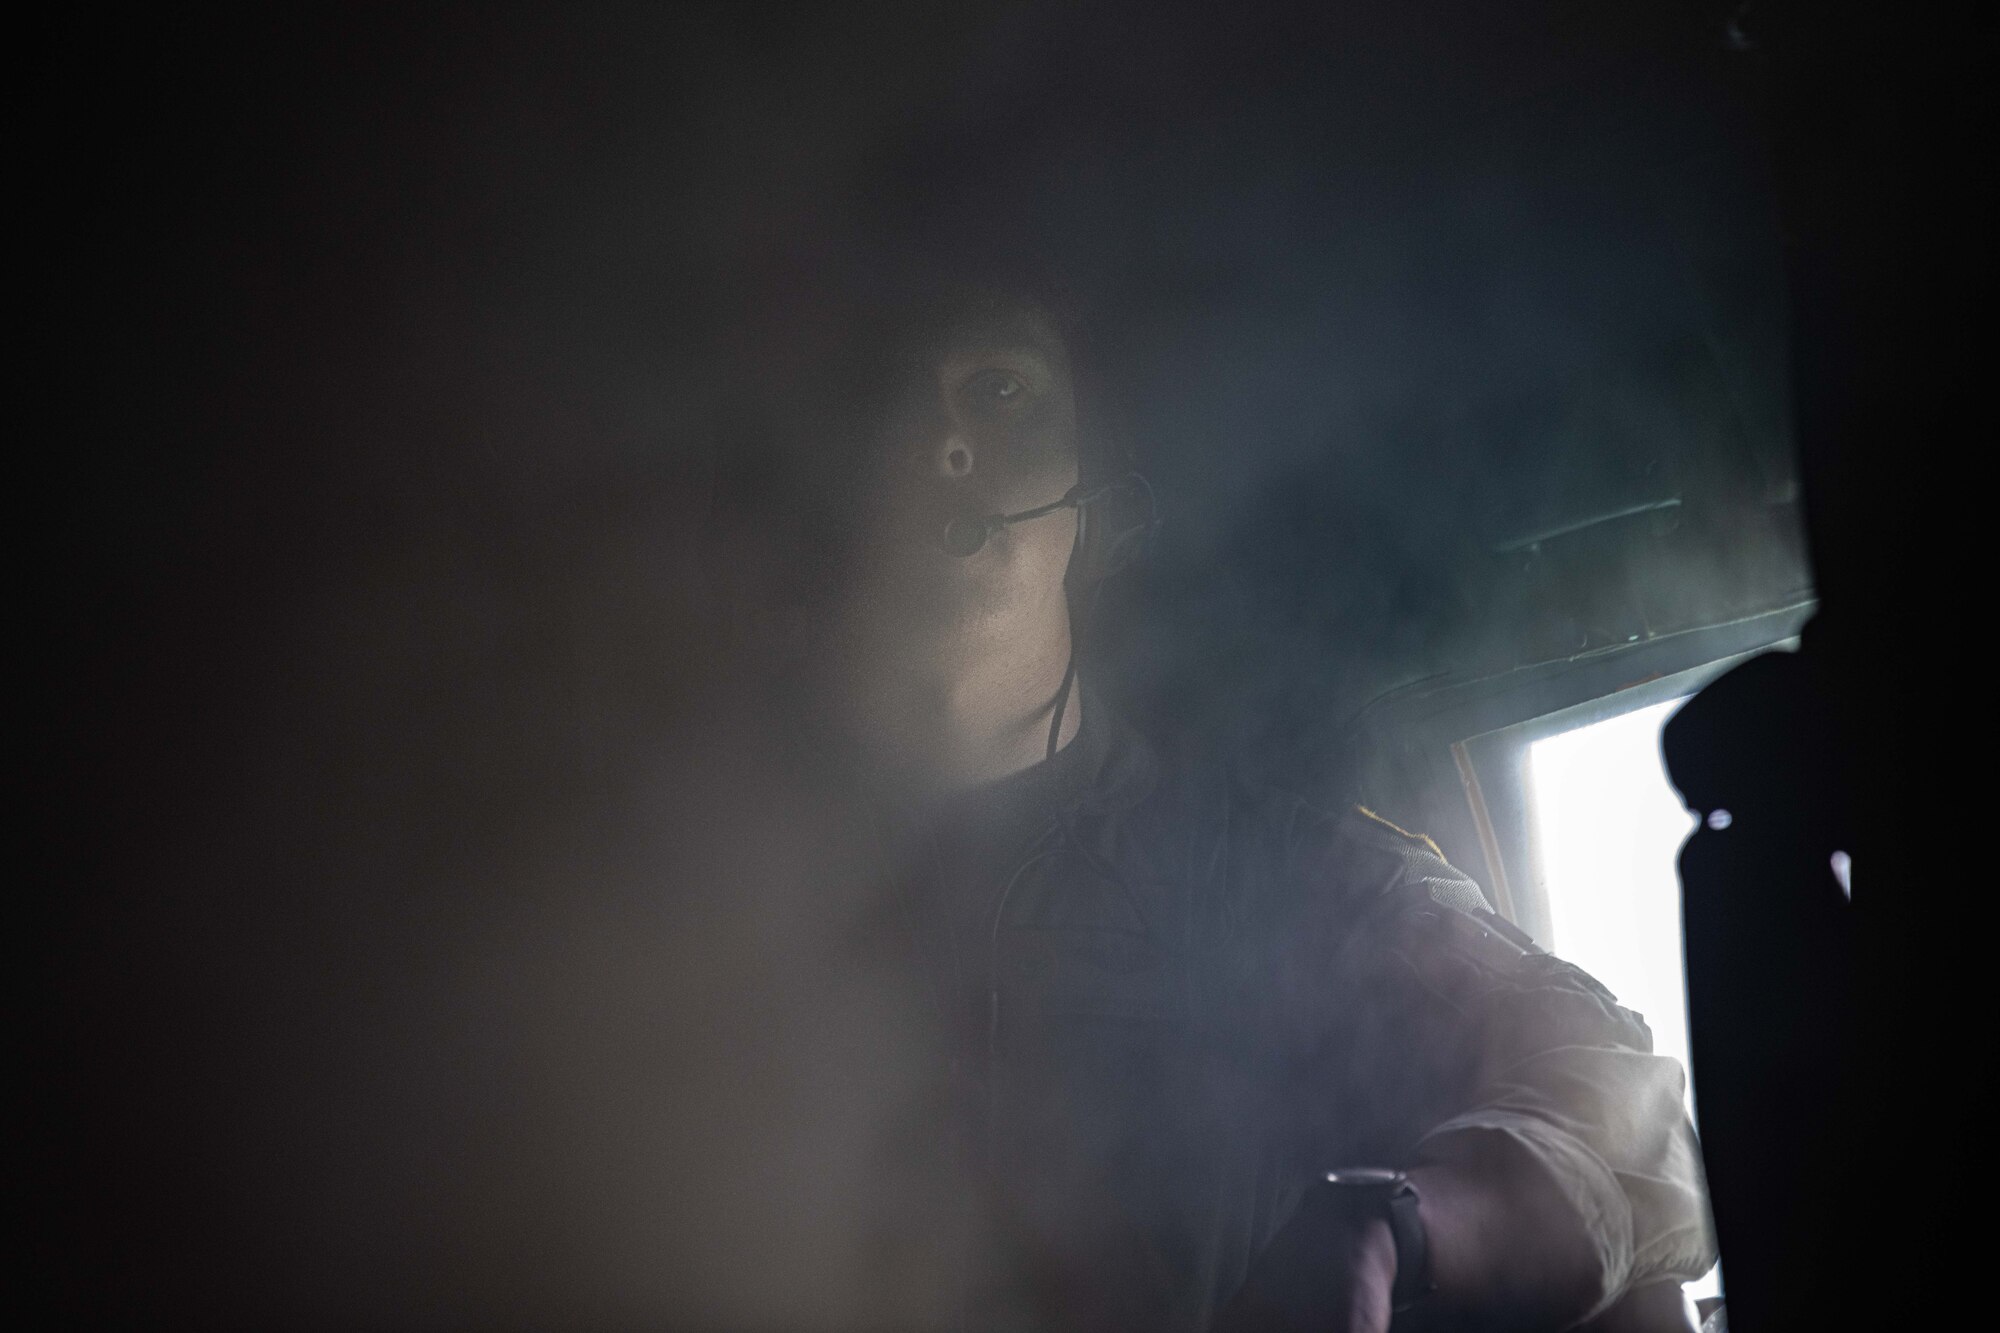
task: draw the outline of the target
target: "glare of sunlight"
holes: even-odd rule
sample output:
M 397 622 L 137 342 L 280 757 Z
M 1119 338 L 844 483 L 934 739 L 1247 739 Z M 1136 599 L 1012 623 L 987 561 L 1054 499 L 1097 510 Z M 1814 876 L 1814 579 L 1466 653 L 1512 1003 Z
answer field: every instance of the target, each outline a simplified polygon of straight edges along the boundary
M 1604 982 L 1626 1006 L 1642 1014 L 1653 1032 L 1655 1051 L 1689 1066 L 1677 855 L 1696 822 L 1668 781 L 1660 748 L 1661 727 L 1683 701 L 1673 700 L 1547 737 L 1529 746 L 1528 787 L 1552 937 L 1546 945 Z M 1687 1287 L 1696 1298 L 1720 1290 L 1717 1271 Z

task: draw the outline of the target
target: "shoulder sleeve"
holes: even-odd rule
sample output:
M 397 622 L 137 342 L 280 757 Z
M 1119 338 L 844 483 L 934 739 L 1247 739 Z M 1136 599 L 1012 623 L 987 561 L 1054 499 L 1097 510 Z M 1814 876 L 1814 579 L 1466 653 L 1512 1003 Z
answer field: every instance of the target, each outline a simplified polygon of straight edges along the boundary
M 1646 1023 L 1583 970 L 1547 953 L 1488 908 L 1476 884 L 1445 861 L 1435 845 L 1359 808 L 1310 822 L 1287 860 L 1295 911 L 1280 958 L 1281 1003 L 1294 1008 L 1302 1148 L 1308 1152 L 1364 1153 L 1405 1164 L 1423 1159 L 1427 1145 L 1446 1135 L 1483 1131 L 1507 1135 L 1555 1179 L 1600 1244 L 1607 1303 L 1629 1285 L 1661 1278 L 1698 1276 L 1714 1263 L 1715 1252 L 1696 1144 L 1684 1110 L 1684 1075 L 1676 1060 L 1655 1055 Z

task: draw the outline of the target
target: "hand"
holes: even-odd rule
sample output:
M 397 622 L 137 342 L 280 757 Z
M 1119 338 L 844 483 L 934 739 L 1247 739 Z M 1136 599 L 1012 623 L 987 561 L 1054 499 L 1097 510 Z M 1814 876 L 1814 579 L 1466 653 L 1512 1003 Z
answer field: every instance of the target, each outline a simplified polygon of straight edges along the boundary
M 1391 1296 L 1396 1274 L 1396 1247 L 1388 1222 L 1380 1216 L 1364 1216 L 1334 1207 L 1300 1209 L 1254 1260 L 1243 1285 L 1218 1314 L 1210 1333 L 1387 1333 L 1391 1318 Z

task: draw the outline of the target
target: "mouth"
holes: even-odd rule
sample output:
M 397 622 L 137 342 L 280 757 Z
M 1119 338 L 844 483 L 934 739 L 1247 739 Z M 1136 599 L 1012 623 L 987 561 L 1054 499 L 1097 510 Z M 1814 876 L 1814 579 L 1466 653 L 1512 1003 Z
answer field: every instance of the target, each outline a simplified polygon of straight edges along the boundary
M 940 546 L 945 553 L 960 558 L 968 558 L 978 553 L 986 544 L 994 528 L 990 518 L 968 513 L 953 516 L 944 523 L 940 535 Z

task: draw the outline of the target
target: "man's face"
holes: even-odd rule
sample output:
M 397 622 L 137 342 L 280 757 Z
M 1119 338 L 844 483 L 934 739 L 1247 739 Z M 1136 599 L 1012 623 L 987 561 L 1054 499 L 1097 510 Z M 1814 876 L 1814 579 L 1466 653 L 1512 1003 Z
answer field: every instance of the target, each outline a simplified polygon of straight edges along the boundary
M 844 633 L 865 664 L 898 654 L 915 666 L 979 655 L 1011 635 L 1042 631 L 1064 613 L 1064 577 L 1076 535 L 1077 515 L 1072 508 L 997 529 L 971 557 L 949 554 L 940 543 L 950 519 L 1013 513 L 1055 501 L 1077 482 L 1077 424 L 1069 363 L 1060 339 L 1042 317 L 1020 305 L 980 302 L 916 325 L 893 346 L 895 371 L 867 455 L 856 522 L 857 543 L 841 607 Z

